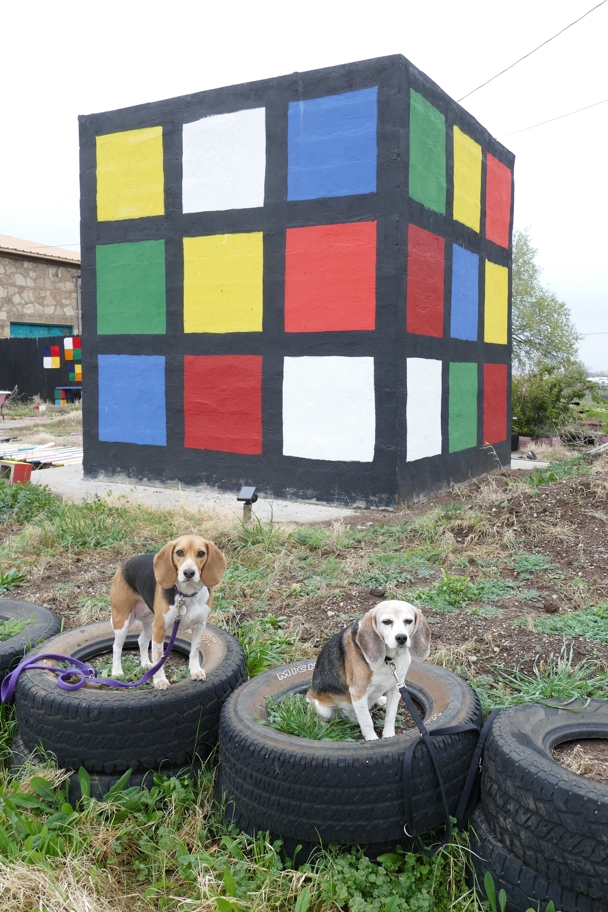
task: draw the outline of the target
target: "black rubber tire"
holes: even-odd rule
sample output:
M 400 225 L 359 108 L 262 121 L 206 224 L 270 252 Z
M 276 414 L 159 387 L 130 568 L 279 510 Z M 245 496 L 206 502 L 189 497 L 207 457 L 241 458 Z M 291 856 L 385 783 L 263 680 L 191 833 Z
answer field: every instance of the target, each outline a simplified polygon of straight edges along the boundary
M 385 740 L 362 742 L 313 741 L 282 733 L 255 720 L 266 718 L 266 697 L 306 691 L 311 682 L 314 660 L 307 660 L 295 665 L 269 671 L 244 684 L 225 702 L 220 721 L 220 799 L 225 805 L 227 817 L 247 832 L 269 831 L 272 837 L 311 846 L 320 844 L 365 845 L 370 855 L 397 845 L 412 846 L 403 833 L 404 813 L 402 786 L 402 763 L 405 750 L 418 735 L 413 731 Z M 408 686 L 424 712 L 429 730 L 462 723 L 481 724 L 481 708 L 476 694 L 462 679 L 444 669 L 427 663 L 413 663 L 408 674 Z M 477 737 L 473 732 L 435 738 L 451 812 L 456 809 Z M 414 808 L 418 830 L 435 828 L 445 823 L 437 781 L 425 748 L 421 746 L 416 753 L 413 776 L 415 785 Z
M 187 775 L 195 775 L 202 769 L 202 764 L 198 761 L 194 761 L 190 764 L 176 767 L 165 765 L 156 770 L 145 770 L 133 771 L 124 789 L 136 786 L 145 789 L 151 789 L 154 784 L 154 773 L 160 773 L 169 778 Z M 31 764 L 33 759 L 32 752 L 28 751 L 19 735 L 12 741 L 11 750 L 10 772 L 14 776 L 18 775 L 24 766 Z M 90 796 L 101 801 L 125 773 L 117 774 L 102 775 L 90 774 Z M 82 797 L 82 793 L 78 774 L 75 770 L 69 777 L 69 800 L 74 808 Z
M 500 889 L 504 889 L 507 896 L 506 912 L 525 912 L 529 909 L 544 911 L 548 902 L 553 901 L 557 912 L 608 912 L 608 904 L 560 885 L 552 883 L 545 877 L 524 864 L 506 848 L 494 834 L 485 818 L 480 805 L 471 817 L 470 828 L 470 842 L 472 853 L 471 859 L 476 878 L 478 892 L 485 898 L 483 886 L 485 874 L 489 871 L 493 878 L 497 895 Z
M 608 738 L 608 701 L 592 701 L 586 709 L 573 711 L 537 704 L 527 704 L 509 709 L 497 717 L 485 748 L 481 798 L 485 817 L 493 832 L 512 853 L 550 881 L 598 899 L 608 898 L 608 786 L 571 772 L 552 758 L 551 751 L 559 744 L 567 741 L 592 738 Z
M 0 600 L 0 622 L 11 620 L 28 621 L 33 618 L 25 627 L 22 632 L 4 641 L 0 641 L 0 680 L 4 678 L 7 674 L 33 646 L 59 633 L 61 626 L 61 620 L 55 613 L 44 607 L 15 600 Z
M 208 625 L 203 642 L 207 680 L 201 681 L 183 680 L 162 691 L 150 687 L 116 690 L 87 685 L 78 691 L 69 692 L 58 689 L 55 675 L 41 670 L 27 671 L 19 677 L 15 697 L 19 733 L 28 750 L 41 747 L 55 756 L 60 767 L 76 770 L 82 766 L 90 772 L 110 774 L 121 773 L 127 769 L 158 769 L 163 765 L 182 766 L 195 756 L 205 760 L 217 743 L 220 710 L 225 699 L 247 676 L 245 656 L 236 638 L 221 629 Z M 90 662 L 98 655 L 112 649 L 113 635 L 109 621 L 63 632 L 31 653 L 59 653 Z M 189 655 L 190 642 L 186 635 L 176 640 L 174 649 Z M 127 637 L 126 648 L 136 647 L 137 633 Z

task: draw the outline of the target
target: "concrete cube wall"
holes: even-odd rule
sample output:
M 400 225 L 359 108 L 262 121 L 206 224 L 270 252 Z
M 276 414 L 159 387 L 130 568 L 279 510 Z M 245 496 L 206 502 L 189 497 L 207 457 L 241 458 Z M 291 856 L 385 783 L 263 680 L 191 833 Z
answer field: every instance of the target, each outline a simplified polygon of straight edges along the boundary
M 85 436 L 85 472 L 235 488 L 246 482 L 268 494 L 385 504 L 417 497 L 506 463 L 510 453 L 510 288 L 513 156 L 441 90 L 400 55 L 214 90 L 80 119 L 81 159 Z

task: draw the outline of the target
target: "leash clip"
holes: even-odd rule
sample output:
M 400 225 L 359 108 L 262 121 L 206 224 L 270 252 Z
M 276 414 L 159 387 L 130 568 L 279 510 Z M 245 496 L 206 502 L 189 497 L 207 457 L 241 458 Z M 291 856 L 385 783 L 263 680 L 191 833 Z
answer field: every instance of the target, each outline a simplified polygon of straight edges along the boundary
M 389 659 L 385 659 L 385 663 L 387 664 L 390 669 L 392 674 L 396 681 L 397 689 L 405 688 L 405 681 L 400 681 L 397 673 L 396 666 L 393 660 Z

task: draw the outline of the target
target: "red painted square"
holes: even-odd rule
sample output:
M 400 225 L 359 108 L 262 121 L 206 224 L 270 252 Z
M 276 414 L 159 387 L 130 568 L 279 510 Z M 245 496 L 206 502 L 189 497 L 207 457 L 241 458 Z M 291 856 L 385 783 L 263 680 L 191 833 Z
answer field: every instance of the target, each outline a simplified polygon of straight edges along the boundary
M 59 358 L 60 356 L 60 346 L 57 346 L 53 345 L 50 347 L 51 353 L 51 357 L 54 357 Z
M 376 222 L 350 223 L 287 229 L 285 267 L 285 332 L 318 332 L 375 330 L 376 255 Z
M 185 447 L 199 449 L 255 455 L 262 453 L 262 415 L 261 398 L 262 376 L 262 356 L 184 356 L 184 385 Z
M 410 225 L 408 231 L 407 315 L 406 324 L 407 332 L 436 337 L 443 337 L 444 293 L 444 272 L 445 244 L 444 239 L 414 225 Z
M 509 248 L 512 184 L 512 173 L 510 169 L 488 153 L 487 158 L 486 189 L 486 237 L 491 241 L 505 248 Z
M 80 349 L 81 347 L 81 338 L 79 337 L 73 337 L 73 348 L 76 349 Z
M 484 364 L 484 430 L 483 434 L 484 440 L 484 445 L 498 443 L 507 439 L 507 364 Z

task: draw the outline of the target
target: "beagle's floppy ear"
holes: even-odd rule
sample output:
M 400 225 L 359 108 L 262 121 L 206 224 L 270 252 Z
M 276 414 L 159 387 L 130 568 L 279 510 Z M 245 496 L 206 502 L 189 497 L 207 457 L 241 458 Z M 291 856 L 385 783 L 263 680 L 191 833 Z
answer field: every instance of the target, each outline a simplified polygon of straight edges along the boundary
M 370 609 L 364 616 L 360 622 L 359 628 L 355 640 L 362 652 L 366 660 L 370 666 L 375 666 L 384 661 L 386 653 L 385 641 L 377 632 L 374 621 L 374 609 Z
M 226 560 L 224 556 L 214 543 L 206 541 L 207 552 L 208 556 L 201 573 L 201 577 L 204 585 L 210 588 L 219 584 L 226 568 Z
M 176 584 L 177 576 L 177 570 L 173 562 L 173 552 L 176 541 L 171 541 L 164 546 L 155 556 L 153 562 L 154 573 L 157 583 L 165 589 L 171 589 Z
M 429 626 L 420 609 L 416 608 L 416 621 L 414 633 L 412 635 L 410 645 L 410 651 L 413 658 L 419 661 L 423 661 L 428 658 L 430 651 L 430 640 L 431 638 Z

